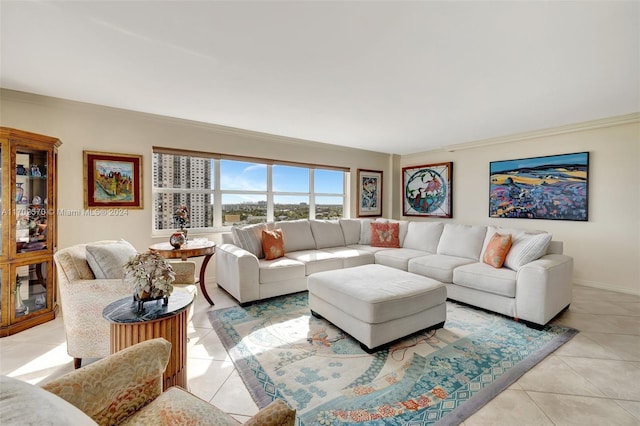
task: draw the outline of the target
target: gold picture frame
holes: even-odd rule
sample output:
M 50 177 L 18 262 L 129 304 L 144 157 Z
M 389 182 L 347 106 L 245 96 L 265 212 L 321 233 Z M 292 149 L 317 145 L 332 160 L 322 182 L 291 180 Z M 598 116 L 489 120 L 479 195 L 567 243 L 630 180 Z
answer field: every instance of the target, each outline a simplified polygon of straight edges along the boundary
M 84 209 L 95 208 L 114 208 L 143 209 L 142 155 L 110 153 L 105 152 L 83 151 L 84 183 Z

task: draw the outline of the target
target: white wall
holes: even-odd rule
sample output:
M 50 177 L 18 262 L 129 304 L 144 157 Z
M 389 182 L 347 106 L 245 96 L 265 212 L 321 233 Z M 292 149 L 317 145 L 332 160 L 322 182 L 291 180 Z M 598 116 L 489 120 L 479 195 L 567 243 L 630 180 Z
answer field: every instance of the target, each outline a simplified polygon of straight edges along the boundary
M 549 133 L 523 140 L 508 140 L 497 143 L 457 150 L 453 152 L 440 151 L 404 156 L 394 174 L 400 175 L 403 167 L 450 161 L 454 161 L 453 186 L 453 218 L 449 220 L 461 223 L 479 224 L 547 230 L 553 233 L 555 239 L 564 241 L 564 253 L 574 257 L 574 282 L 581 284 L 640 295 L 640 125 L 635 118 L 635 122 L 603 127 L 576 126 L 576 130 L 560 134 Z M 590 152 L 589 177 L 589 220 L 585 222 L 520 219 L 488 218 L 489 162 L 494 161 L 550 155 L 585 151 Z M 403 214 L 400 201 L 392 213 L 398 218 Z M 401 192 L 402 181 L 396 186 Z

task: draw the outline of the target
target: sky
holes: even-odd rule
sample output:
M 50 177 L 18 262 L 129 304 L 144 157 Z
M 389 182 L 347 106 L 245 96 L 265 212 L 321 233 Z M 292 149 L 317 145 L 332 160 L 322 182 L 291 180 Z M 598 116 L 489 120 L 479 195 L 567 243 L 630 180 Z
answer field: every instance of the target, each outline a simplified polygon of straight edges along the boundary
M 221 190 L 266 191 L 267 165 L 225 160 L 220 160 L 221 172 Z M 286 192 L 291 193 L 300 192 L 309 193 L 309 173 L 307 168 L 279 165 L 272 165 L 273 192 Z M 314 188 L 316 193 L 343 193 L 343 185 L 344 173 L 340 171 L 315 169 Z M 266 201 L 265 195 L 223 195 L 223 204 L 230 204 L 246 202 Z M 308 198 L 294 195 L 274 196 L 275 203 L 292 203 L 309 202 Z M 342 199 L 335 197 L 317 197 L 316 204 L 342 204 Z

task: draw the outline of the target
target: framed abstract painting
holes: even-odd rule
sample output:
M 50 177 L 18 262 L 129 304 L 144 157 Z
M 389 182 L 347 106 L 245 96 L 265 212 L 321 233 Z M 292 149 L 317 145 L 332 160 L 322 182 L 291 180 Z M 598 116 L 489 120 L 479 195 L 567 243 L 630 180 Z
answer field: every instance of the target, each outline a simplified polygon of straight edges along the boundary
M 359 217 L 371 217 L 382 216 L 382 178 L 383 174 L 382 171 L 368 170 L 358 169 L 357 198 L 358 202 L 357 215 Z
M 490 162 L 490 173 L 489 216 L 497 218 L 516 218 L 588 221 L 588 186 L 589 152 L 576 153 Z
M 402 169 L 403 183 L 403 212 L 404 216 L 428 216 L 443 218 L 452 218 L 452 186 L 453 162 L 440 163 L 419 166 L 405 167 Z
M 142 155 L 118 154 L 101 152 L 83 151 L 84 161 L 84 208 L 118 208 L 143 209 L 142 184 Z

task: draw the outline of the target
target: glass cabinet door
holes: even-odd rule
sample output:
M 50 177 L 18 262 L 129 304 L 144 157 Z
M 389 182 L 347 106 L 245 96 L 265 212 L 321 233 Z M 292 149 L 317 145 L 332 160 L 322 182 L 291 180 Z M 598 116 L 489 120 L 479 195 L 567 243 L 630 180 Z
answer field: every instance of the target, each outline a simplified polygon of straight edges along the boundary
M 16 220 L 16 253 L 21 253 L 46 250 L 48 245 L 47 230 L 47 206 L 49 195 L 49 189 L 47 173 L 48 165 L 48 151 L 22 149 L 18 147 L 16 154 L 16 186 L 15 190 Z
M 11 278 L 13 281 L 13 303 L 11 307 L 13 312 L 13 318 L 19 318 L 49 307 L 49 299 L 47 290 L 49 270 L 49 261 L 32 263 L 15 267 L 15 274 Z

